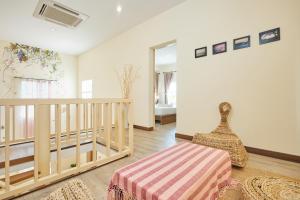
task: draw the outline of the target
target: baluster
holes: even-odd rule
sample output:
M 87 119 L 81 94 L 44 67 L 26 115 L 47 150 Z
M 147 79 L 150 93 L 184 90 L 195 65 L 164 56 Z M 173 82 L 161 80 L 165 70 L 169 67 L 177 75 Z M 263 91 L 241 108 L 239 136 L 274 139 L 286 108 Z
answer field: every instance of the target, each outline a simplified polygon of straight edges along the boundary
M 12 119 L 13 125 L 12 123 L 13 132 L 13 136 L 12 140 L 13 142 L 17 139 L 16 138 L 15 132 L 16 134 L 15 129 L 15 106 L 12 106 Z
M 28 121 L 29 123 L 28 118 L 28 105 L 26 105 L 25 108 L 25 139 L 28 139 Z
M 85 126 L 86 130 L 85 128 L 86 134 L 86 138 L 88 138 L 88 123 L 89 119 L 88 114 L 88 103 L 86 103 L 85 106 L 85 110 L 86 114 L 85 112 L 86 117 Z
M 85 104 L 82 104 L 82 108 L 83 120 L 83 124 L 82 122 L 83 128 L 83 133 L 86 128 L 86 123 L 85 125 L 86 118 L 85 113 L 86 115 L 85 108 Z
M 123 103 L 120 103 L 118 107 L 119 107 L 118 116 L 118 123 L 119 121 L 118 130 L 118 148 L 119 152 L 123 150 L 124 140 L 123 141 L 123 136 L 125 133 L 124 126 L 123 109 Z
M 90 124 L 89 128 L 92 129 L 93 125 L 93 106 L 91 102 L 90 107 Z
M 97 109 L 99 105 L 94 103 L 95 104 L 91 104 L 93 105 L 93 110 L 92 108 L 93 112 L 93 138 L 92 137 L 93 141 L 93 161 L 95 162 L 97 158 L 97 153 L 96 148 L 97 142 L 96 144 L 97 134 L 97 119 L 98 121 L 97 116 L 98 116 L 97 111 L 99 109 Z
M 10 150 L 10 141 L 9 143 L 10 137 L 10 108 L 9 106 L 5 106 L 5 187 L 6 191 L 9 191 L 10 189 L 10 176 L 9 172 L 10 166 L 10 156 L 9 158 Z
M 111 125 L 112 120 L 111 111 L 111 103 L 106 103 L 105 105 L 104 114 L 104 118 L 105 122 L 104 125 L 104 129 L 105 133 L 104 136 L 106 147 L 106 154 L 109 158 L 110 153 L 110 149 L 111 133 L 112 123 Z
M 76 104 L 76 127 L 77 131 L 76 144 L 76 167 L 79 168 L 80 166 L 80 140 L 81 128 L 80 123 L 81 125 L 80 110 L 80 106 L 81 106 L 80 104 Z
M 67 104 L 66 107 L 66 125 L 67 139 L 67 143 L 70 143 L 70 104 Z
M 112 125 L 112 103 L 108 103 L 108 116 L 107 114 L 108 122 L 108 127 L 107 138 L 106 142 L 107 146 L 106 145 L 107 156 L 110 156 L 110 149 L 111 141 Z
M 113 130 L 114 135 L 114 139 L 115 145 L 118 145 L 119 141 L 118 132 L 118 115 L 119 103 L 115 103 L 114 106 L 114 132 Z
M 39 150 L 38 152 L 39 146 L 39 135 L 38 131 L 39 127 L 38 128 L 39 123 L 39 119 L 38 114 L 39 105 L 34 105 L 34 181 L 37 182 L 39 177 L 39 167 L 38 163 L 39 159 Z M 27 117 L 28 115 L 28 106 L 26 106 L 27 110 Z
M 133 107 L 131 102 L 129 103 L 128 104 L 128 117 L 129 133 L 128 135 L 129 139 L 129 148 L 132 155 L 133 152 L 133 144 L 134 146 L 133 141 Z
M 100 138 L 104 139 L 103 138 L 102 131 L 103 125 L 102 121 L 103 123 L 103 104 L 99 104 L 98 107 L 98 113 L 99 111 L 98 116 L 98 125 L 99 133 L 98 131 L 99 137 Z
M 61 152 L 61 105 L 59 104 L 56 105 L 55 116 L 55 123 L 56 135 L 57 151 L 57 173 L 60 174 L 61 174 L 61 159 L 62 161 Z

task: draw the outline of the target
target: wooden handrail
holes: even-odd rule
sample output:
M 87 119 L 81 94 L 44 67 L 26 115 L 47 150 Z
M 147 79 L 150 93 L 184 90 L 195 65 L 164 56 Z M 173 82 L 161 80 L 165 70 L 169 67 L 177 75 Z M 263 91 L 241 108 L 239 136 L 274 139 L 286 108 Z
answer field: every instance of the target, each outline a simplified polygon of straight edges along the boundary
M 129 103 L 133 102 L 129 99 L 108 98 L 84 99 L 27 99 L 23 98 L 25 99 L 0 99 L 0 106 L 12 106 L 31 105 L 42 105 L 69 104 L 81 104 L 100 103 L 125 103 Z
M 0 162 L 0 169 L 4 169 L 4 175 L 1 176 L 0 199 L 4 199 L 17 196 L 45 185 L 51 184 L 62 179 L 97 167 L 132 154 L 133 150 L 133 114 L 132 109 L 133 105 L 132 101 L 128 99 L 105 98 L 99 99 L 0 99 L 0 116 L 5 116 L 5 129 L 1 131 L 2 136 L 5 136 L 3 145 L 5 152 L 5 158 L 3 162 Z M 27 133 L 24 139 L 33 142 L 34 150 L 34 154 L 23 158 L 11 159 L 12 146 L 23 138 L 19 134 L 18 122 L 21 118 L 16 106 L 25 107 L 25 129 Z M 33 167 L 28 168 L 18 174 L 12 172 L 11 167 L 34 161 Z M 93 147 L 88 154 L 83 153 L 81 146 L 88 143 Z M 76 149 L 71 151 L 66 154 L 61 152 L 69 147 Z M 51 159 L 51 152 L 56 152 L 56 159 Z M 51 122 L 55 122 L 55 133 L 51 127 Z M 27 132 L 29 127 L 33 128 L 34 132 Z

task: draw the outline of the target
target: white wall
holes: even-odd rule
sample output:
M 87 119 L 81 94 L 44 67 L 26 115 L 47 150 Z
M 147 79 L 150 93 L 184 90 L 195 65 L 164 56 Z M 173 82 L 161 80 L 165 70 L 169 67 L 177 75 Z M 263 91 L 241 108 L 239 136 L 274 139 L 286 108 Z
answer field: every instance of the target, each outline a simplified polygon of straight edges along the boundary
M 48 70 L 42 68 L 40 65 L 36 64 L 20 63 L 16 63 L 13 65 L 16 69 L 15 73 L 6 72 L 4 78 L 8 84 L 2 84 L 2 71 L 0 70 L 1 79 L 0 88 L 0 98 L 15 98 L 19 96 L 14 94 L 15 90 L 12 90 L 7 93 L 7 86 L 14 86 L 13 82 L 14 82 L 13 76 L 17 76 L 29 78 L 53 79 L 59 80 L 59 90 L 57 96 L 60 98 L 77 98 L 77 71 L 78 73 L 77 64 L 77 58 L 78 57 L 64 54 L 60 54 L 61 59 L 61 63 L 58 67 L 58 71 L 57 75 L 51 75 Z M 2 57 L 4 48 L 9 46 L 11 42 L 0 40 L 0 62 L 2 65 L 3 59 Z
M 58 75 L 51 75 L 48 70 L 42 68 L 39 64 L 19 63 L 14 63 L 13 67 L 15 67 L 16 71 L 12 73 L 12 72 L 5 73 L 3 78 L 3 68 L 4 67 L 0 66 L 0 98 L 20 98 L 18 82 L 19 83 L 19 79 L 15 79 L 14 76 L 29 78 L 42 79 L 53 79 L 57 80 L 58 89 L 54 95 L 54 98 L 77 98 L 77 78 L 78 74 L 77 61 L 77 57 L 63 54 L 60 54 L 61 59 L 61 63 L 58 67 Z M 0 40 L 0 65 L 2 65 L 4 59 L 2 55 L 5 47 L 9 47 L 10 43 L 11 42 Z M 16 126 L 16 137 L 23 137 L 24 129 L 20 126 Z M 75 130 L 75 115 L 71 114 L 71 127 Z M 4 126 L 4 113 L 2 110 L 0 118 L 0 126 Z M 55 122 L 53 119 L 51 122 L 51 126 L 52 134 L 54 131 L 54 126 Z M 65 130 L 66 124 L 64 120 L 62 122 L 62 130 Z M 65 119 L 65 112 L 62 113 L 62 119 Z M 1 130 L 0 138 L 5 136 Z M 75 113 L 73 109 L 71 109 L 72 113 Z M 4 77 L 5 83 L 2 81 Z M 19 120 L 18 115 L 16 120 Z M 64 112 L 64 106 L 63 109 Z
M 61 54 L 62 62 L 61 67 L 64 71 L 63 81 L 64 91 L 63 98 L 75 98 L 79 97 L 77 93 L 77 89 L 78 85 L 77 81 L 78 77 L 78 61 L 76 56 Z
M 197 131 L 208 132 L 215 128 L 219 122 L 218 104 L 223 101 L 229 101 L 233 107 L 231 123 L 232 128 L 241 138 L 245 145 L 260 148 L 292 154 L 300 155 L 299 124 L 300 115 L 299 104 L 299 59 L 299 44 L 298 46 L 300 25 L 299 20 L 300 0 L 254 0 L 250 1 L 242 0 L 189 0 L 184 3 L 104 43 L 79 57 L 79 80 L 92 78 L 94 81 L 95 97 L 120 97 L 121 95 L 118 83 L 113 68 L 129 63 L 142 67 L 140 71 L 141 76 L 135 84 L 133 95 L 135 103 L 135 124 L 143 126 L 152 126 L 151 108 L 152 96 L 153 69 L 149 65 L 151 61 L 150 47 L 176 39 L 177 43 L 177 82 L 178 86 L 177 111 L 177 132 L 193 135 Z M 282 35 L 281 41 L 262 46 L 258 45 L 258 33 L 275 27 L 280 27 Z M 232 39 L 250 34 L 252 42 L 251 48 L 236 51 L 232 51 Z M 211 56 L 211 44 L 228 41 L 228 53 Z M 208 45 L 208 57 L 194 59 L 194 49 Z

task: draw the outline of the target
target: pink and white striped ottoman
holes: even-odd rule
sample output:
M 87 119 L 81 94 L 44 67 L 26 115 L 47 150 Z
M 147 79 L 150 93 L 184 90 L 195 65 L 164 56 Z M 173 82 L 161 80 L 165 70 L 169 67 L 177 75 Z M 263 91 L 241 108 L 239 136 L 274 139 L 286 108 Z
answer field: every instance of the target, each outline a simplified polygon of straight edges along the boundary
M 196 199 L 203 200 L 217 198 L 221 189 L 230 184 L 231 180 L 231 162 L 228 152 L 196 144 L 184 142 L 159 152 L 120 169 L 115 172 L 111 180 L 108 193 L 108 200 L 127 200 L 131 199 L 142 200 L 159 200 Z

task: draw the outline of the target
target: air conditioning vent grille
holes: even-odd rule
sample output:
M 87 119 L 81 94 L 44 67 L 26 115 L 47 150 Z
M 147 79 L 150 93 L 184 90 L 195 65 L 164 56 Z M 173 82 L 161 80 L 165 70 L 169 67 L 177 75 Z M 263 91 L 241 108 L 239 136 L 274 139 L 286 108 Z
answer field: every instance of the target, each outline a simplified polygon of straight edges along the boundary
M 48 5 L 44 4 L 43 5 L 39 13 L 41 15 L 43 15 L 44 12 L 47 6 Z
M 73 24 L 74 24 L 79 20 L 78 17 L 73 16 L 66 13 L 62 12 L 59 10 L 55 8 L 51 7 L 47 7 L 43 14 L 43 16 L 49 19 L 56 20 L 54 21 L 60 22 L 64 24 L 68 24 L 73 26 Z
M 47 0 L 40 0 L 35 10 L 34 15 L 35 17 L 61 25 L 68 27 L 72 27 L 72 28 L 76 27 L 81 23 L 88 18 L 88 16 L 79 12 L 76 11 L 61 4 L 53 1 Z
M 80 14 L 74 11 L 59 5 L 59 4 L 54 3 L 53 5 L 56 7 L 66 11 L 73 14 L 78 16 Z

